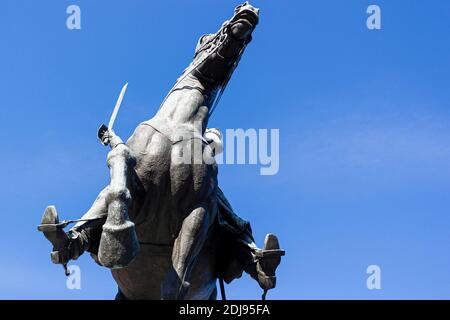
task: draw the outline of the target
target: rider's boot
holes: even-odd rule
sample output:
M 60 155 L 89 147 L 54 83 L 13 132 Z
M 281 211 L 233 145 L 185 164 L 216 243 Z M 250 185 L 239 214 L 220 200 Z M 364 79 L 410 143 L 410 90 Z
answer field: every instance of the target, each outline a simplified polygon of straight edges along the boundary
M 263 249 L 256 249 L 254 253 L 254 257 L 256 262 L 256 279 L 262 289 L 266 292 L 271 289 L 275 288 L 276 284 L 276 270 L 281 261 L 281 256 L 285 255 L 285 251 L 280 249 L 278 238 L 273 234 L 268 234 L 265 239 L 264 245 Z
M 89 237 L 88 233 L 89 229 L 85 228 L 87 230 L 77 230 L 75 227 L 66 233 L 64 230 L 65 225 L 64 222 L 60 223 L 57 211 L 54 206 L 48 206 L 43 215 L 38 230 L 43 232 L 45 237 L 53 244 L 53 250 L 51 253 L 51 261 L 56 264 L 62 264 L 68 275 L 67 264 L 70 260 L 76 260 L 83 252 L 87 250 L 89 243 Z
M 69 250 L 70 238 L 64 231 L 61 227 L 58 226 L 59 220 L 57 212 L 55 206 L 48 206 L 45 211 L 41 220 L 41 224 L 38 229 L 43 232 L 45 237 L 51 242 L 53 246 L 53 250 L 51 253 L 51 261 L 56 264 L 63 264 L 67 275 L 68 272 L 67 269 L 67 263 L 70 259 L 70 248 Z

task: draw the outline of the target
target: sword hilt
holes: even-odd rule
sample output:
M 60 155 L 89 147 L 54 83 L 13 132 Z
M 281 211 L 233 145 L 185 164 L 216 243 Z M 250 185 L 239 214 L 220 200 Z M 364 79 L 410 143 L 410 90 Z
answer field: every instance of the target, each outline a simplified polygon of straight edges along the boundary
M 98 130 L 97 135 L 98 139 L 99 139 L 102 145 L 107 146 L 109 145 L 110 141 L 109 129 L 108 128 L 105 124 L 102 124 Z

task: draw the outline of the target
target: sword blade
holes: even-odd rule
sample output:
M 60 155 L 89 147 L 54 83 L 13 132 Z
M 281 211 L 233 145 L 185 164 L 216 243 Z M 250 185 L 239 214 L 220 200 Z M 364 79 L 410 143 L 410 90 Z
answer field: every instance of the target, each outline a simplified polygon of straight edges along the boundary
M 126 83 L 123 87 L 121 91 L 115 106 L 109 121 L 108 128 L 109 130 L 112 129 L 122 102 L 124 96 L 128 85 L 128 83 Z

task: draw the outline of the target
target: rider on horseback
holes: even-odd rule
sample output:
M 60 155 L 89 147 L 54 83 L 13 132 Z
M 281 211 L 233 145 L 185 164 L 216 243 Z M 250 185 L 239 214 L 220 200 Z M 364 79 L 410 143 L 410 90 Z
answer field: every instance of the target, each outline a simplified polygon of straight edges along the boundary
M 194 140 L 212 146 L 213 153 L 218 153 L 221 149 L 220 133 L 216 130 L 206 130 L 192 125 L 191 120 L 197 117 L 203 118 L 205 126 L 244 50 L 258 21 L 258 10 L 246 3 L 237 8 L 234 17 L 225 23 L 217 34 L 202 37 L 196 50 L 194 61 L 185 71 L 164 101 L 163 106 L 154 118 L 141 124 L 131 139 L 125 144 L 114 132 L 111 125 L 99 132 L 102 143 L 110 145 L 112 149 L 108 155 L 111 179 L 109 185 L 100 194 L 91 208 L 67 234 L 62 229 L 72 221 L 59 222 L 55 207 L 47 207 L 39 228 L 52 243 L 54 248 L 51 256 L 54 263 L 66 265 L 68 261 L 76 259 L 85 251 L 89 251 L 97 262 L 113 270 L 116 279 L 128 292 L 127 296 L 133 296 L 133 290 L 137 290 L 136 297 L 148 296 L 142 285 L 134 283 L 130 288 L 127 281 L 136 281 L 142 269 L 148 271 L 148 259 L 158 258 L 153 251 L 138 255 L 143 246 L 157 249 L 165 246 L 174 251 L 173 259 L 177 259 L 171 277 L 180 277 L 169 283 L 174 291 L 167 291 L 166 297 L 171 298 L 187 297 L 190 284 L 186 279 L 193 268 L 195 259 L 208 232 L 203 233 L 201 239 L 194 234 L 207 214 L 212 220 L 211 230 L 216 230 L 216 250 L 220 252 L 217 275 L 228 283 L 237 278 L 245 271 L 258 281 L 259 285 L 266 291 L 275 287 L 275 271 L 284 252 L 280 250 L 277 238 L 273 235 L 267 235 L 263 249 L 258 249 L 254 242 L 250 224 L 237 216 L 221 190 L 217 186 L 215 165 L 200 165 L 197 177 L 199 185 L 196 190 L 185 184 L 186 178 L 183 174 L 192 174 L 194 165 L 171 166 L 164 158 L 174 153 L 175 148 L 191 144 Z M 209 193 L 202 195 L 209 205 L 200 202 L 191 214 L 186 217 L 170 216 L 179 212 L 169 207 L 160 212 L 158 219 L 165 219 L 162 223 L 165 240 L 156 238 L 159 233 L 151 234 L 145 227 L 155 226 L 155 215 L 163 204 L 185 205 L 183 201 L 197 198 L 200 194 L 183 194 L 182 190 L 189 192 L 202 192 L 206 189 Z M 181 181 L 172 188 L 189 187 L 181 190 L 158 190 L 158 183 L 171 183 L 164 180 L 167 170 L 173 170 L 173 182 Z M 178 134 L 192 132 L 188 137 L 180 140 Z M 189 219 L 193 225 L 185 224 L 180 218 Z M 174 192 L 182 198 L 174 201 Z M 185 229 L 180 231 L 179 221 Z M 147 276 L 141 280 L 150 281 Z M 198 135 L 199 128 L 204 134 Z M 159 154 L 150 154 L 156 150 Z M 154 239 L 161 241 L 154 244 Z M 150 198 L 154 195 L 161 198 Z
M 237 216 L 220 188 L 218 192 L 218 212 L 217 216 L 218 236 L 218 249 L 221 253 L 218 263 L 222 267 L 218 270 L 219 276 L 229 283 L 233 280 L 241 277 L 243 270 L 258 282 L 263 291 L 274 288 L 276 284 L 275 270 L 280 261 L 280 255 L 268 256 L 269 252 L 276 252 L 279 247 L 277 238 L 273 235 L 267 235 L 263 249 L 259 249 L 255 244 L 250 223 Z M 75 260 L 86 251 L 91 253 L 92 257 L 98 264 L 102 265 L 98 257 L 100 240 L 105 223 L 107 219 L 104 215 L 96 216 L 90 216 L 87 221 L 80 221 L 66 233 L 63 230 L 65 223 L 60 224 L 55 207 L 48 206 L 41 220 L 40 230 L 53 236 L 51 240 L 54 247 L 51 255 L 53 263 L 66 265 L 70 260 Z M 118 136 L 112 132 L 108 132 L 110 141 L 111 150 L 107 158 L 110 159 L 119 152 L 117 147 L 121 147 L 120 156 L 124 163 L 130 161 L 130 154 L 127 147 Z M 205 133 L 205 140 L 210 144 L 217 156 L 223 149 L 220 131 L 214 128 L 208 128 Z

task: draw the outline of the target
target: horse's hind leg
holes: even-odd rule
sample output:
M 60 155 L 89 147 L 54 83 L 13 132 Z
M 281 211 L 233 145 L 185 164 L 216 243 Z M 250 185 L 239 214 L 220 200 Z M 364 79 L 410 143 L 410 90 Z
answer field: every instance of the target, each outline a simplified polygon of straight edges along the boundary
M 180 232 L 175 241 L 172 256 L 172 264 L 173 268 L 169 271 L 163 284 L 162 291 L 162 299 L 184 299 L 189 288 L 189 280 L 191 272 L 197 257 L 205 243 L 212 218 L 206 208 L 202 207 L 196 207 L 184 220 Z

